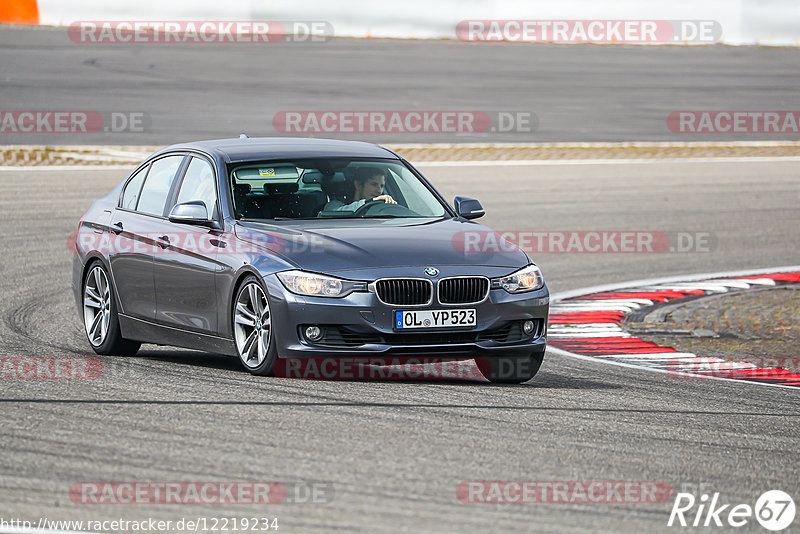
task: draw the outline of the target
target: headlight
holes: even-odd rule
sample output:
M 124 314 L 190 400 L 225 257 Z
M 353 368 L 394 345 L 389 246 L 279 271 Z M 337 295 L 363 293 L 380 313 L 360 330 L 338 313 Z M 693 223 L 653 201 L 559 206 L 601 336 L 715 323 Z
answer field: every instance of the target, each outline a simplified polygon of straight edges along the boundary
M 535 290 L 541 288 L 544 282 L 540 269 L 535 265 L 530 265 L 506 277 L 492 279 L 492 288 L 497 289 L 501 288 L 512 294 Z
M 362 282 L 354 282 L 319 274 L 295 270 L 277 273 L 278 277 L 288 290 L 296 294 L 309 296 L 328 297 L 343 297 L 354 291 L 366 289 L 366 283 Z

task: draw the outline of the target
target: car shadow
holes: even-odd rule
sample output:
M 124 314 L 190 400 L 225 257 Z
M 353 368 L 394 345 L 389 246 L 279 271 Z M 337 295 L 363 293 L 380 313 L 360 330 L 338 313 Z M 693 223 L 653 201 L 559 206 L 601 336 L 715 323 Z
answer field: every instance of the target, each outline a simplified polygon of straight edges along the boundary
M 190 366 L 232 371 L 240 371 L 245 372 L 236 358 L 220 354 L 208 353 L 199 351 L 179 349 L 177 350 L 154 350 L 140 349 L 136 355 L 137 358 L 141 357 L 149 360 Z
M 369 383 L 430 384 L 507 388 L 563 389 L 568 390 L 620 390 L 620 386 L 593 379 L 560 374 L 543 368 L 532 380 L 521 384 L 505 384 L 491 383 L 482 377 L 476 367 L 473 374 L 468 378 L 455 378 L 444 376 L 435 376 L 411 378 L 382 377 L 378 374 L 361 378 L 306 376 L 284 376 L 264 377 L 252 376 L 244 369 L 235 357 L 190 350 L 140 350 L 137 356 L 150 360 L 185 366 L 214 369 L 236 373 L 237 378 L 250 378 L 258 380 L 322 381 L 326 382 Z M 544 367 L 548 366 L 546 361 Z

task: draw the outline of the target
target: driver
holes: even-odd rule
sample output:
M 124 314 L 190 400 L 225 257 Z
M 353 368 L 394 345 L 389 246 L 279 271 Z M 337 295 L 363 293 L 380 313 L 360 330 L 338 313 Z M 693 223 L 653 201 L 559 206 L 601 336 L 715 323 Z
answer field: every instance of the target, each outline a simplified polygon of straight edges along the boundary
M 386 175 L 384 169 L 373 167 L 361 167 L 356 170 L 354 178 L 354 191 L 353 202 L 346 204 L 334 200 L 325 208 L 326 210 L 347 211 L 355 211 L 369 201 L 383 201 L 389 204 L 398 204 L 389 194 L 382 194 L 385 184 Z

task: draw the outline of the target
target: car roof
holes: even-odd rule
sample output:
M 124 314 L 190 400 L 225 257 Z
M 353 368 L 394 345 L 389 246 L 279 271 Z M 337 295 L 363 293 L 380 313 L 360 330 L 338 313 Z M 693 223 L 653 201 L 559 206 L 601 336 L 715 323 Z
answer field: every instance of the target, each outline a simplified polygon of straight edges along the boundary
M 373 157 L 399 159 L 394 152 L 374 144 L 364 142 L 313 138 L 263 137 L 261 138 L 243 138 L 208 140 L 177 144 L 167 147 L 159 152 L 192 149 L 215 155 L 227 162 L 237 162 L 259 160 L 322 157 Z

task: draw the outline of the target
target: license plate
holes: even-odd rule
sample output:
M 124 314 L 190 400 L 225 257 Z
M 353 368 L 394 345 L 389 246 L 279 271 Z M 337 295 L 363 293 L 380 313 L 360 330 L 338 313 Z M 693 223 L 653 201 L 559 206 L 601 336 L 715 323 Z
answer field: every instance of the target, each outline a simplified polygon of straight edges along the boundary
M 427 310 L 405 311 L 395 311 L 395 329 L 418 329 L 442 327 L 465 327 L 476 326 L 476 309 L 451 309 L 449 310 Z

